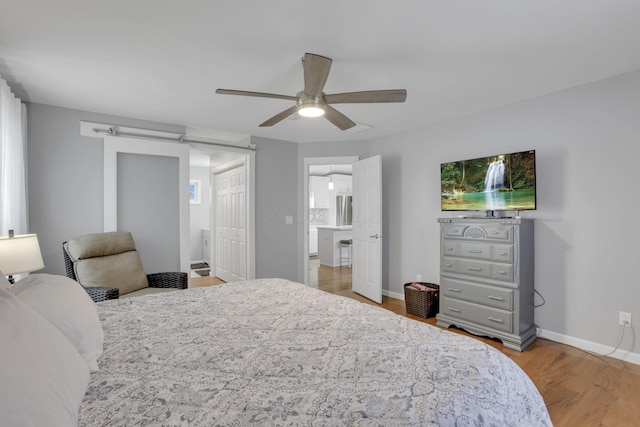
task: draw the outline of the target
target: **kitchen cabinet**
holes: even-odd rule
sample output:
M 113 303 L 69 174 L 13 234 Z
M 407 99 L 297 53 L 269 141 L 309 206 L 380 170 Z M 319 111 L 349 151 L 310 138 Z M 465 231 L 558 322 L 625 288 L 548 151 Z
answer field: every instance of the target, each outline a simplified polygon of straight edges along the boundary
M 309 207 L 313 209 L 314 208 L 329 208 L 329 191 L 328 187 L 329 179 L 328 177 L 320 176 L 309 176 Z
M 336 195 L 345 194 L 352 194 L 352 175 L 333 174 L 335 175 L 331 175 L 334 185 L 334 190 Z
M 318 231 L 317 227 L 316 227 L 311 226 L 309 230 L 309 255 L 312 256 L 318 255 Z

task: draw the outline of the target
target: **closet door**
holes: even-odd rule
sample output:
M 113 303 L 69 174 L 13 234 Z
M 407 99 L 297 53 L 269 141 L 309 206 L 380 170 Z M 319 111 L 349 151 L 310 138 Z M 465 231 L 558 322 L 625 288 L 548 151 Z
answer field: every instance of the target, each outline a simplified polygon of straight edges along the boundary
M 227 282 L 238 281 L 247 279 L 246 250 L 247 229 L 246 208 L 246 171 L 244 165 L 215 175 L 216 203 L 215 227 L 216 231 L 216 276 Z

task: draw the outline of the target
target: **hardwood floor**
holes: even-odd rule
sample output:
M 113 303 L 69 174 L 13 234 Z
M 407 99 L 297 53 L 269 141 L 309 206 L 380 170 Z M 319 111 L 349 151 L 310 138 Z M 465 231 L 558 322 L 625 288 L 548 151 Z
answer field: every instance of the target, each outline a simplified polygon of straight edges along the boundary
M 455 328 L 450 328 L 452 332 L 463 334 L 480 340 L 496 348 L 509 357 L 525 371 L 537 386 L 546 403 L 552 420 L 555 426 L 579 427 L 601 426 L 612 427 L 640 427 L 640 366 L 608 357 L 594 355 L 576 348 L 539 338 L 523 353 L 505 348 L 500 341 L 484 337 L 477 337 Z M 333 268 L 319 265 L 316 259 L 310 263 L 310 283 L 324 291 L 354 299 L 370 304 L 378 305 L 351 291 L 351 267 Z M 404 301 L 383 296 L 381 307 L 415 320 L 435 325 L 436 318 L 423 319 L 406 313 Z M 192 279 L 192 286 L 207 286 L 220 283 L 219 279 L 204 277 Z

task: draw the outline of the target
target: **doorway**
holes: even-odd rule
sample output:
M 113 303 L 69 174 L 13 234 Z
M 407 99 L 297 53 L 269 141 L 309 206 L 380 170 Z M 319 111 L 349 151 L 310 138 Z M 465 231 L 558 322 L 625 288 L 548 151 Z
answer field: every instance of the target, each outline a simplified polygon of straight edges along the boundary
M 344 254 L 348 256 L 348 248 L 340 248 L 333 240 L 344 237 L 339 233 L 346 234 L 347 226 L 339 230 L 336 211 L 336 196 L 351 194 L 351 170 L 353 162 L 358 161 L 359 157 L 355 156 L 345 157 L 304 158 L 303 185 L 303 212 L 304 220 L 303 257 L 304 283 L 310 286 L 316 287 L 323 276 L 328 278 L 333 274 L 339 274 L 340 255 Z M 349 284 L 351 275 L 350 270 L 341 275 L 340 281 L 344 282 L 348 276 Z M 343 258 L 343 265 L 347 266 L 349 261 Z
M 251 166 L 254 160 L 253 153 L 249 153 L 220 149 L 210 146 L 196 145 L 192 144 L 190 151 L 190 180 L 193 184 L 190 188 L 199 192 L 190 203 L 191 266 L 191 278 L 209 277 L 226 282 L 248 279 L 255 276 L 255 258 L 252 251 L 254 246 L 253 213 Z M 238 246 L 238 238 L 232 241 L 228 239 L 229 230 L 226 226 L 230 221 L 233 225 L 233 232 L 242 231 L 242 238 Z M 230 189 L 228 183 L 237 181 L 239 169 L 242 176 L 242 189 L 237 184 Z M 230 244 L 220 244 L 226 242 Z

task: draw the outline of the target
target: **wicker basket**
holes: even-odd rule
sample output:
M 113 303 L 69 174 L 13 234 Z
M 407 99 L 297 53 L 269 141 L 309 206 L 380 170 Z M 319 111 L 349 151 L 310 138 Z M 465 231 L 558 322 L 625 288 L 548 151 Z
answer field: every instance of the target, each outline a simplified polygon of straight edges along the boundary
M 425 282 L 414 282 L 436 289 L 435 291 L 422 291 L 411 287 L 411 283 L 406 283 L 404 286 L 406 309 L 406 313 L 425 318 L 434 317 L 439 312 L 439 285 Z

